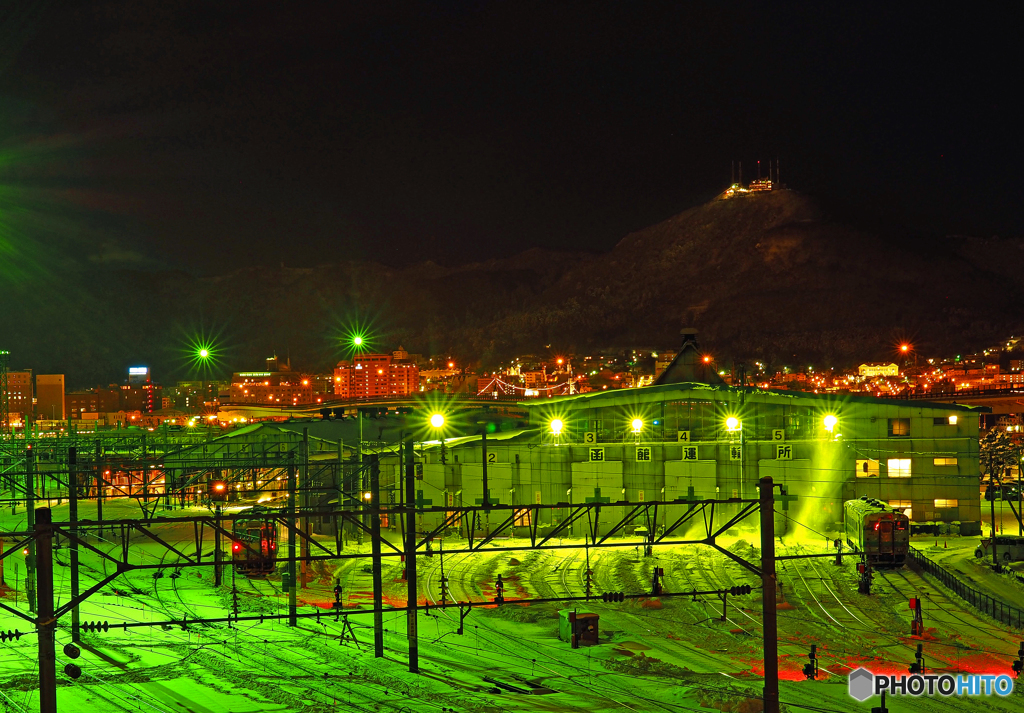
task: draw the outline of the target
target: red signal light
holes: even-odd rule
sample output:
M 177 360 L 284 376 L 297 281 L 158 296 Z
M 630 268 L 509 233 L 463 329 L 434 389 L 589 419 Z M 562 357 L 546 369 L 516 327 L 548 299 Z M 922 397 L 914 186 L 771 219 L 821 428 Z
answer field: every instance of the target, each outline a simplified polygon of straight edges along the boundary
M 232 551 L 236 553 L 242 551 L 242 544 L 238 542 L 233 542 L 232 549 Z

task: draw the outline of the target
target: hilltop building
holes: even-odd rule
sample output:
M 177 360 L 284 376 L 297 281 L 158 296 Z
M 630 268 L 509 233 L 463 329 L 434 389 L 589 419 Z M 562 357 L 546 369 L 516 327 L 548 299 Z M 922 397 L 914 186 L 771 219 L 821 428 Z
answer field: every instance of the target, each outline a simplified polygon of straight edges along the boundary
M 899 368 L 897 364 L 893 363 L 865 363 L 858 366 L 858 372 L 861 377 L 890 376 L 899 376 Z

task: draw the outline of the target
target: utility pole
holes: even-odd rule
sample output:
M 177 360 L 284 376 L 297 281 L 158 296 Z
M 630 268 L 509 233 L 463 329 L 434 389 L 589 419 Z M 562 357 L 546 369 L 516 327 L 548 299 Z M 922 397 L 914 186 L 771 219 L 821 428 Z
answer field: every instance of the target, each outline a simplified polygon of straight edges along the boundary
M 36 524 L 35 499 L 35 475 L 34 470 L 35 462 L 34 458 L 35 454 L 31 444 L 26 446 L 25 457 L 26 472 L 25 477 L 27 530 L 34 530 Z M 37 542 L 34 538 L 27 545 L 28 553 L 25 561 L 26 571 L 26 596 L 29 610 L 37 613 L 36 590 L 36 558 L 38 549 Z
M 777 630 L 776 577 L 774 538 L 774 483 L 772 477 L 762 477 L 759 483 L 761 547 L 762 603 L 764 672 L 764 713 L 779 713 L 778 635 Z
M 489 503 L 487 450 L 487 437 L 486 426 L 483 432 L 481 441 L 482 459 L 482 485 L 483 491 L 482 502 L 483 506 L 488 507 Z
M 33 529 L 38 550 L 41 554 L 38 567 L 39 585 L 37 616 L 40 704 L 40 713 L 57 713 L 54 630 L 57 622 L 54 618 L 52 517 L 50 508 L 38 508 Z
M 70 532 L 72 536 L 69 540 L 69 550 L 71 585 L 71 600 L 77 599 L 80 593 L 79 566 L 79 548 L 77 539 L 78 507 L 77 448 L 73 446 L 68 448 L 69 510 Z M 80 643 L 80 607 L 76 604 L 71 611 L 72 621 L 71 635 L 73 643 Z
M 287 566 L 289 612 L 288 626 L 297 627 L 297 602 L 295 557 L 296 553 L 296 529 L 297 525 L 296 508 L 296 472 L 293 451 L 289 451 L 288 456 L 287 476 L 288 492 L 287 510 L 288 534 L 288 553 L 289 561 Z
M 484 507 L 489 506 L 489 493 L 487 451 L 487 443 L 486 424 L 482 433 L 481 447 L 482 451 L 482 486 L 483 490 L 482 499 L 482 503 Z M 485 536 L 489 535 L 489 511 L 484 510 L 484 530 Z M 470 528 L 473 521 L 471 517 L 470 522 Z
M 372 454 L 369 459 L 370 477 L 371 506 L 370 510 L 371 524 L 372 576 L 374 610 L 374 658 L 380 658 L 384 657 L 382 574 L 380 512 L 380 496 L 379 477 L 380 473 L 379 454 Z
M 9 387 L 8 369 L 10 352 L 7 350 L 0 350 L 0 441 L 5 440 L 10 436 Z
M 215 522 L 216 526 L 214 530 L 214 586 L 219 587 L 222 582 L 222 545 L 220 528 L 222 509 L 219 503 L 215 507 Z
M 418 673 L 418 650 L 417 607 L 418 603 L 416 557 L 416 514 L 414 509 L 416 502 L 414 446 L 411 438 L 404 443 L 406 527 L 405 525 L 405 556 L 407 588 L 407 635 L 409 646 L 409 673 Z
M 96 499 L 97 515 L 97 520 L 100 526 L 98 532 L 99 536 L 103 538 L 103 488 L 105 465 L 105 458 L 103 456 L 102 446 L 97 443 L 96 476 L 96 483 L 97 495 Z
M 302 495 L 303 515 L 301 519 L 302 529 L 306 536 L 303 539 L 301 548 L 303 559 L 301 563 L 301 587 L 304 589 L 308 588 L 309 572 L 308 558 L 310 554 L 309 547 L 309 538 L 311 534 L 310 521 L 308 513 L 310 505 L 309 462 L 308 451 L 309 446 L 308 433 L 308 427 L 303 427 L 302 460 L 300 475 Z

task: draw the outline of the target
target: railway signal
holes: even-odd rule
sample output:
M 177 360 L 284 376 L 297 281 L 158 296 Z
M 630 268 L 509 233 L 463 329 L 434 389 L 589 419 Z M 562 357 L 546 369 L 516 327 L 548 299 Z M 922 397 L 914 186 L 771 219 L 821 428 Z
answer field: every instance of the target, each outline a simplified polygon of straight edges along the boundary
M 871 586 L 873 578 L 872 572 L 869 564 L 863 562 L 857 565 L 857 570 L 860 574 L 860 578 L 858 584 L 858 593 L 871 595 Z
M 657 596 L 662 593 L 662 581 L 661 579 L 664 575 L 664 569 L 660 567 L 653 567 L 652 590 L 652 595 Z
M 496 594 L 494 599 L 495 603 L 500 604 L 504 602 L 504 583 L 502 579 L 502 575 L 499 573 L 496 580 L 495 584 L 495 588 Z
M 809 662 L 803 666 L 803 674 L 807 680 L 816 680 L 818 673 L 818 661 L 816 655 L 816 644 L 811 645 L 810 653 L 808 654 Z
M 912 674 L 924 674 L 926 669 L 925 668 L 923 656 L 923 645 L 918 643 L 915 656 L 915 663 L 911 664 L 907 671 Z
M 914 611 L 914 619 L 911 625 L 911 635 L 921 635 L 924 633 L 922 609 L 922 600 L 918 596 L 909 600 L 909 608 Z

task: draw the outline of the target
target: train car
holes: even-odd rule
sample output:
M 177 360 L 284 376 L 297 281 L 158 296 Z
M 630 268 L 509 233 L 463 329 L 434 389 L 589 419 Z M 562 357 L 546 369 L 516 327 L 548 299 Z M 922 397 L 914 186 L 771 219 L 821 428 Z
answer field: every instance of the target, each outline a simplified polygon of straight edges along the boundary
M 239 518 L 234 521 L 232 549 L 232 559 L 237 573 L 252 577 L 262 577 L 273 571 L 276 566 L 279 534 L 277 522 L 270 516 L 276 511 L 258 505 L 241 512 Z
M 846 501 L 844 505 L 844 538 L 847 544 L 857 552 L 862 553 L 868 563 L 875 565 L 903 566 L 908 553 L 910 537 L 910 529 L 909 518 L 900 511 L 891 507 L 885 502 L 865 496 L 859 499 Z

